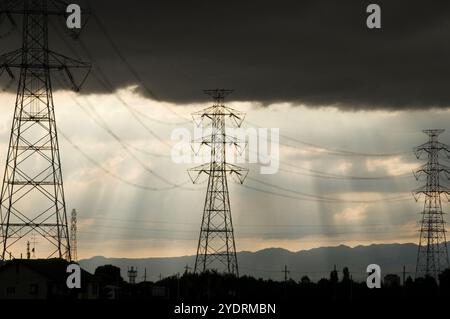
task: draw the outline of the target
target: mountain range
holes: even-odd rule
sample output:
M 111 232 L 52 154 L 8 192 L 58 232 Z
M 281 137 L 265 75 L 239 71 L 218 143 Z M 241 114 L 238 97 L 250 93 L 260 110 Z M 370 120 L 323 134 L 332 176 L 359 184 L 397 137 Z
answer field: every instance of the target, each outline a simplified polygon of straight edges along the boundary
M 383 278 L 387 274 L 397 274 L 402 277 L 404 265 L 406 277 L 410 275 L 414 277 L 418 246 L 412 243 L 400 244 L 375 244 L 364 246 L 349 247 L 344 245 L 329 247 L 322 247 L 294 252 L 279 248 L 270 248 L 253 252 L 243 251 L 237 253 L 240 275 L 250 275 L 257 278 L 284 280 L 283 270 L 286 264 L 291 279 L 299 280 L 305 275 L 314 281 L 329 277 L 330 272 L 335 266 L 341 277 L 343 267 L 348 267 L 354 280 L 363 281 L 366 277 L 366 267 L 370 264 L 378 264 L 381 268 Z M 137 282 L 142 281 L 146 272 L 146 279 L 152 281 L 186 271 L 185 266 L 189 267 L 188 271 L 192 271 L 195 261 L 195 256 L 168 257 L 156 258 L 109 258 L 101 256 L 97 256 L 79 261 L 80 265 L 92 274 L 98 266 L 110 264 L 120 267 L 122 277 L 127 280 L 127 272 L 130 266 L 137 268 L 138 273 Z

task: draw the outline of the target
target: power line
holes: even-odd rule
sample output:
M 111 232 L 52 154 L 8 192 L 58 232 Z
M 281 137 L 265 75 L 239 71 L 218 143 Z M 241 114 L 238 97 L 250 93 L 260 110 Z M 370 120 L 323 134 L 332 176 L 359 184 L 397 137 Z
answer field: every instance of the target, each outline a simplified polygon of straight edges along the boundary
M 139 74 L 129 62 L 121 51 L 119 47 L 113 39 L 98 16 L 92 10 L 92 14 L 96 23 L 115 52 L 120 59 L 129 70 L 130 72 L 135 78 L 141 86 L 153 99 L 158 101 L 160 99 L 156 95 L 144 82 Z M 178 124 L 186 124 L 191 122 L 183 116 L 168 107 L 167 109 L 174 114 L 180 118 L 185 121 Z
M 127 143 L 125 142 L 112 131 L 106 125 L 101 119 L 92 106 L 92 112 L 99 118 L 91 117 L 94 121 L 96 121 L 98 125 L 102 126 L 121 146 L 124 151 L 130 156 L 146 171 L 157 178 L 170 185 L 175 185 L 176 187 L 185 188 L 181 185 L 186 185 L 189 181 L 179 184 L 175 184 L 153 170 L 144 163 L 130 151 Z M 84 108 L 81 104 L 77 103 L 82 109 Z
M 91 112 L 88 111 L 86 107 L 81 104 L 73 95 L 69 95 L 74 102 L 88 117 L 90 119 L 98 126 L 115 139 L 120 144 L 144 154 L 155 157 L 170 158 L 170 155 L 161 154 L 152 152 L 146 150 L 135 146 L 127 142 L 122 139 L 116 134 L 114 132 L 107 124 L 86 97 L 85 98 L 86 103 L 90 106 Z M 61 85 L 61 81 L 60 82 Z
M 151 129 L 141 118 L 145 114 L 136 110 L 123 99 L 120 95 L 114 88 L 114 86 L 99 66 L 97 62 L 94 66 L 95 66 L 95 70 L 92 72 L 95 79 L 121 103 L 128 111 L 131 115 L 139 124 L 142 127 L 151 135 L 157 139 L 163 144 L 170 148 L 170 144 L 169 144 Z M 80 39 L 81 48 L 85 51 L 86 55 L 92 59 L 92 55 L 90 54 L 88 49 Z M 164 124 L 164 121 L 158 120 L 151 118 L 153 120 L 160 123 Z M 100 75 L 98 77 L 96 72 Z
M 412 153 L 410 152 L 406 152 L 384 153 L 365 153 L 361 152 L 349 151 L 338 149 L 333 149 L 321 146 L 311 143 L 292 138 L 285 135 L 280 134 L 280 136 L 287 139 L 294 140 L 298 143 L 300 143 L 307 146 L 312 147 L 318 150 L 318 152 L 323 153 L 329 155 L 343 156 L 366 157 L 391 157 L 404 155 Z M 283 145 L 292 148 L 298 148 L 298 147 L 290 144 L 280 143 Z
M 129 63 L 123 55 L 97 16 L 94 13 L 94 18 L 107 39 L 119 57 L 130 70 L 138 81 L 143 85 L 151 96 L 155 97 L 142 80 L 139 75 Z M 314 177 L 333 179 L 348 179 L 371 180 L 394 178 L 393 176 L 371 177 L 367 177 L 349 176 L 333 174 L 318 171 L 310 170 L 318 175 L 310 175 Z M 393 154 L 378 154 L 360 153 L 348 151 L 327 149 L 326 147 L 321 149 L 330 151 L 334 154 L 340 153 L 340 154 L 364 156 L 388 156 L 397 155 L 403 153 Z M 286 136 L 282 135 L 284 137 L 302 144 L 318 148 L 322 148 L 317 145 Z M 99 70 L 103 79 L 110 90 L 114 90 L 113 85 L 109 81 L 101 70 Z M 342 200 L 327 198 L 323 198 L 315 196 L 318 199 L 328 201 L 342 201 Z M 86 46 L 83 43 L 82 46 L 88 55 L 92 58 L 92 56 L 89 52 Z M 296 192 L 300 195 L 311 197 L 313 195 Z M 129 106 L 120 97 L 119 99 L 124 105 Z M 299 167 L 291 164 L 287 164 L 293 167 L 299 168 Z M 365 201 L 350 201 L 353 202 L 367 202 Z M 137 111 L 132 111 L 128 108 L 132 113 Z M 276 194 L 279 196 L 282 194 Z M 123 142 L 121 142 L 122 146 Z
M 386 202 L 390 202 L 405 201 L 411 198 L 404 196 L 399 196 L 379 199 L 373 200 L 346 200 L 337 198 L 320 196 L 314 194 L 310 194 L 302 192 L 276 185 L 256 179 L 252 177 L 248 177 L 249 180 L 256 182 L 263 185 L 283 191 L 303 196 L 301 199 L 307 200 L 305 199 L 309 198 L 315 201 L 327 202 L 336 203 L 367 203 Z M 259 189 L 257 191 L 266 191 Z M 301 198 L 296 197 L 297 200 Z M 256 188 L 251 189 L 257 190 Z M 281 195 L 280 193 L 276 195 Z
M 402 178 L 411 178 L 415 176 L 411 173 L 406 173 L 395 175 L 373 176 L 360 176 L 330 173 L 298 166 L 287 162 L 281 162 L 282 164 L 302 170 L 313 173 L 314 174 L 307 174 L 293 170 L 283 168 L 279 168 L 279 171 L 296 174 L 304 176 L 313 177 L 324 179 L 341 180 L 360 180 L 365 181 L 382 180 L 386 180 Z
M 152 175 L 172 186 L 171 187 L 161 188 L 150 187 L 130 182 L 122 178 L 118 175 L 106 169 L 91 157 L 84 152 L 64 134 L 60 133 L 75 149 L 92 163 L 102 169 L 106 173 L 116 179 L 130 186 L 149 191 L 159 191 L 170 190 L 176 188 L 180 188 L 188 190 L 197 190 L 197 189 L 183 186 L 189 184 L 189 180 L 184 182 L 176 184 L 170 181 L 150 168 L 132 153 L 129 148 L 137 149 L 125 142 L 107 126 L 90 102 L 86 98 L 85 100 L 91 107 L 92 112 L 94 113 L 96 117 L 92 116 L 77 99 L 71 96 L 73 100 L 95 123 L 101 127 L 111 135 L 134 160 L 138 162 L 143 169 Z M 159 154 L 150 154 L 153 155 L 163 157 Z M 142 152 L 139 148 L 138 150 Z
M 169 155 L 151 152 L 141 148 L 133 145 L 125 141 L 116 134 L 106 123 L 100 115 L 95 109 L 93 105 L 85 97 L 85 100 L 90 107 L 91 111 L 88 111 L 86 107 L 81 104 L 78 100 L 72 97 L 74 101 L 79 107 L 95 124 L 101 128 L 120 144 L 126 148 L 128 153 L 128 149 L 130 148 L 141 153 L 155 157 L 168 158 L 172 157 Z
M 369 176 L 360 176 L 341 174 L 331 173 L 319 170 L 304 167 L 279 159 L 279 163 L 296 169 L 312 173 L 313 174 L 307 174 L 293 170 L 288 169 L 281 167 L 277 170 L 288 173 L 292 173 L 303 176 L 320 178 L 322 179 L 345 180 L 365 180 L 369 181 L 374 180 L 385 180 L 401 178 L 409 178 L 413 177 L 413 173 L 405 173 L 393 175 Z M 252 153 L 258 155 L 257 151 L 253 150 Z
M 76 150 L 84 157 L 95 166 L 101 169 L 104 173 L 125 184 L 136 188 L 148 191 L 163 191 L 172 190 L 178 188 L 189 183 L 189 180 L 181 184 L 174 184 L 170 186 L 166 187 L 151 187 L 131 182 L 125 179 L 104 167 L 94 159 L 86 153 L 77 145 L 66 135 L 61 131 L 59 131 L 60 135 Z M 188 190 L 197 191 L 198 189 L 183 187 L 183 189 Z
M 106 132 L 120 143 L 126 145 L 127 147 L 144 154 L 155 157 L 166 158 L 171 158 L 170 155 L 151 152 L 145 149 L 136 146 L 127 142 L 122 139 L 116 134 L 112 130 L 107 124 L 96 110 L 94 106 L 85 98 L 85 102 L 86 101 L 90 107 L 91 111 L 94 115 L 93 117 L 86 108 L 82 104 L 78 103 L 77 104 L 80 108 L 86 114 L 100 127 Z
M 279 168 L 279 171 L 305 176 L 325 179 L 344 180 L 383 180 L 400 178 L 413 177 L 413 175 L 409 173 L 395 175 L 375 176 L 356 176 L 330 173 L 318 170 L 310 169 L 289 163 L 285 161 L 280 161 L 282 164 L 299 169 L 315 173 L 313 174 L 307 174 L 296 171 L 283 168 Z M 91 112 L 95 114 L 96 118 L 94 118 L 80 102 L 72 96 L 71 96 L 74 101 L 80 108 L 90 118 L 100 127 L 104 130 L 121 144 L 144 154 L 156 157 L 170 158 L 170 156 L 162 154 L 150 152 L 144 149 L 135 146 L 124 141 L 118 137 L 106 123 L 98 113 L 90 102 L 85 97 L 85 100 L 91 108 Z
M 337 201 L 323 200 L 315 198 L 303 197 L 293 196 L 285 194 L 283 194 L 268 190 L 248 185 L 240 185 L 243 187 L 251 190 L 254 191 L 266 194 L 284 198 L 302 201 L 316 202 L 329 203 L 340 204 L 349 203 L 345 201 Z M 372 203 L 374 202 L 359 201 L 355 201 L 351 203 Z M 398 202 L 402 201 L 406 201 L 409 199 L 405 197 L 406 198 L 400 198 L 397 200 Z
M 84 157 L 90 162 L 94 165 L 98 167 L 102 170 L 108 175 L 118 180 L 123 183 L 136 188 L 145 190 L 150 191 L 162 191 L 171 190 L 177 188 L 178 186 L 163 187 L 161 188 L 150 187 L 134 183 L 122 178 L 122 177 L 105 168 L 99 163 L 83 151 L 74 143 L 62 132 L 59 133 L 64 138 Z M 292 196 L 271 191 L 243 184 L 242 187 L 255 191 L 279 197 L 303 201 L 335 203 L 370 203 L 377 202 L 383 200 L 363 201 L 348 201 L 342 200 L 336 201 L 336 199 L 326 198 L 318 198 L 315 196 L 310 194 L 306 197 Z M 396 197 L 394 198 L 390 198 L 387 200 L 394 201 L 404 201 L 409 199 L 401 197 Z M 183 187 L 183 189 L 193 190 L 197 191 L 200 189 L 192 189 Z M 181 186 L 188 184 L 188 182 L 184 182 L 186 183 L 178 184 Z
M 100 67 L 96 62 L 93 67 L 98 70 L 99 75 L 92 71 L 92 75 L 101 86 L 106 90 L 112 94 L 131 114 L 148 133 L 154 137 L 163 144 L 169 147 L 171 146 L 144 123 L 139 119 L 138 115 L 146 118 L 152 121 L 160 124 L 169 125 L 178 125 L 183 123 L 172 123 L 151 117 L 144 113 L 132 108 L 118 93 L 114 88 L 114 87 Z M 80 56 L 79 55 L 76 49 L 62 36 L 58 26 L 52 26 L 58 36 L 76 56 Z M 95 60 L 87 47 L 81 39 L 79 39 L 80 46 L 86 55 L 91 61 Z M 138 151 L 142 152 L 141 150 L 137 149 Z
M 327 270 L 306 271 L 294 271 L 290 270 L 287 272 L 300 275 L 304 275 L 311 274 L 309 275 L 325 274 L 329 274 L 331 270 L 327 269 Z M 276 269 L 268 269 L 256 268 L 242 267 L 242 269 L 249 271 L 259 272 L 268 273 L 280 273 L 280 270 Z M 350 274 L 357 275 L 367 276 L 367 273 L 363 271 L 359 272 L 355 271 L 349 271 Z
M 117 142 L 121 144 L 125 151 L 129 154 L 135 159 L 148 171 L 149 168 L 132 154 L 129 150 L 130 145 L 122 140 L 108 127 L 104 121 L 100 122 L 101 117 L 95 110 L 91 104 L 91 107 L 97 118 L 92 117 L 82 104 L 72 97 L 77 105 L 97 123 L 101 127 L 107 131 Z M 362 203 L 370 203 L 374 202 L 382 200 L 370 201 L 347 201 L 339 199 L 325 197 L 321 197 L 316 195 L 308 194 L 284 188 L 265 182 L 251 178 L 255 181 L 264 185 L 277 188 L 284 191 L 292 192 L 299 195 L 314 198 L 313 202 L 317 200 L 327 202 L 339 202 Z M 311 199 L 294 197 L 255 188 L 256 187 L 246 187 L 256 191 L 267 193 L 272 195 L 285 197 L 294 199 L 307 200 L 313 200 Z M 403 198 L 391 198 L 387 200 L 394 200 L 396 201 L 400 199 L 403 200 Z M 310 171 L 316 172 L 320 172 L 312 170 Z M 188 183 L 184 183 L 180 185 L 184 185 Z M 172 182 L 167 181 L 167 182 L 172 184 Z M 154 172 L 151 169 L 150 172 Z M 363 178 L 362 176 L 357 178 Z M 298 166 L 294 166 L 298 168 Z
M 333 198 L 317 196 L 317 195 L 302 193 L 304 192 L 293 191 L 292 189 L 288 189 L 252 178 L 249 179 L 253 180 L 261 184 L 300 195 L 309 198 L 302 198 L 290 196 L 256 188 L 255 187 L 247 186 L 246 188 L 272 195 L 284 197 L 293 199 L 311 201 L 333 202 L 352 203 L 370 203 L 377 202 L 385 200 L 358 201 L 351 201 Z M 107 127 L 105 123 L 101 123 L 93 117 L 91 117 L 97 124 L 103 128 L 121 144 L 125 151 L 129 154 L 143 166 L 148 172 L 149 168 L 138 159 L 129 151 L 128 147 L 131 147 L 125 143 L 127 142 L 122 141 L 118 136 Z M 402 197 L 396 197 L 387 199 L 389 201 L 402 201 L 407 199 Z M 83 110 L 88 114 L 89 114 L 83 106 L 75 99 L 74 100 L 80 107 Z M 97 112 L 96 117 L 101 118 Z M 188 183 L 184 183 L 178 185 L 182 186 Z M 173 183 L 166 180 L 166 182 L 171 184 Z M 97 166 L 101 164 L 96 163 Z M 314 172 L 319 172 L 317 171 L 311 170 Z M 153 172 L 151 169 L 149 172 Z M 357 178 L 363 178 L 362 176 Z
M 126 233 L 122 232 L 117 232 L 117 230 L 111 231 L 106 231 L 100 229 L 91 231 L 87 230 L 81 230 L 77 232 L 80 234 L 96 235 L 91 237 L 106 236 L 104 235 L 115 236 L 119 239 L 123 239 L 126 234 L 129 238 L 129 234 L 138 235 L 147 235 L 152 231 L 161 233 L 162 232 L 156 229 L 148 231 L 146 230 L 142 230 L 142 234 L 135 233 L 140 230 L 133 229 Z M 182 230 L 173 232 L 168 230 L 167 229 L 166 233 L 173 234 L 181 233 L 185 233 L 185 236 L 170 236 L 162 235 L 156 238 L 162 239 L 172 240 L 195 241 L 195 231 L 190 232 Z M 272 233 L 266 234 L 255 233 L 247 234 L 242 234 L 239 232 L 237 237 L 248 238 L 255 238 L 260 239 L 259 235 L 264 236 L 272 236 L 277 235 L 281 236 L 285 235 L 284 233 L 276 234 Z M 387 235 L 390 234 L 394 235 L 401 234 L 405 238 L 410 239 L 412 234 L 413 233 L 407 232 L 403 232 L 394 231 L 390 232 L 371 232 L 372 235 L 383 234 Z M 317 240 L 308 240 L 304 239 L 300 236 L 294 238 L 302 238 L 301 241 L 303 243 L 308 243 L 317 244 Z M 322 244 L 327 242 L 337 244 L 341 243 L 336 239 L 331 240 L 321 240 Z M 374 239 L 358 239 L 359 242 L 368 242 L 372 244 Z M 351 232 L 352 235 L 363 235 L 367 232 L 361 231 L 359 232 Z M 350 233 L 346 232 L 344 233 L 335 233 L 329 235 L 347 235 Z M 86 240 L 84 236 L 79 236 L 80 240 Z M 290 235 L 297 235 L 295 234 L 287 234 Z M 318 234 L 321 235 L 328 235 L 326 234 Z M 398 241 L 398 236 L 396 237 Z
M 383 180 L 400 178 L 413 177 L 413 175 L 409 173 L 400 174 L 396 175 L 374 176 L 356 176 L 330 173 L 318 170 L 309 169 L 307 168 L 298 166 L 285 161 L 280 161 L 282 164 L 299 169 L 307 171 L 314 173 L 315 174 L 306 174 L 292 170 L 285 169 L 283 168 L 279 168 L 279 171 L 283 171 L 288 173 L 292 173 L 304 176 L 315 177 L 324 179 L 347 180 Z M 97 119 L 93 118 L 82 104 L 72 96 L 71 97 L 75 102 L 89 117 L 93 119 L 96 124 L 103 129 L 115 139 L 120 139 L 108 126 L 89 101 L 85 97 L 85 100 L 91 108 L 92 112 L 96 115 Z M 144 154 L 156 157 L 171 157 L 168 155 L 160 154 L 151 152 L 137 147 L 122 140 L 118 143 L 126 144 L 126 146 Z M 102 123 L 98 123 L 100 119 Z
M 348 150 L 336 149 L 325 147 L 312 143 L 308 142 L 292 137 L 286 135 L 280 134 L 280 136 L 286 139 L 320 150 L 321 153 L 325 153 L 329 155 L 351 156 L 374 157 L 389 157 L 410 154 L 413 152 L 408 151 L 389 153 L 370 153 L 350 151 Z M 144 82 L 139 74 L 129 62 L 121 51 L 119 47 L 113 39 L 100 19 L 92 10 L 92 15 L 95 21 L 108 42 L 120 59 L 129 70 L 144 90 L 154 99 L 158 101 L 159 99 L 156 95 Z M 189 121 L 184 117 L 170 108 L 166 108 L 177 116 L 185 120 L 185 122 L 175 123 L 168 123 L 171 124 L 180 125 L 189 123 Z M 289 147 L 296 148 L 298 147 L 288 144 L 281 144 Z M 248 123 L 257 127 L 261 127 L 258 125 L 247 121 Z M 145 115 L 135 110 L 132 112 L 136 112 L 141 115 Z M 86 47 L 83 44 L 83 48 L 88 51 Z M 151 121 L 156 119 L 150 118 Z
M 339 149 L 334 149 L 327 147 L 322 146 L 312 143 L 308 142 L 292 137 L 286 135 L 280 134 L 280 137 L 293 141 L 300 144 L 308 146 L 314 148 L 318 150 L 318 152 L 323 153 L 329 155 L 348 156 L 367 157 L 389 157 L 410 154 L 413 152 L 408 151 L 389 153 L 368 153 L 351 151 Z M 299 147 L 290 144 L 280 143 L 282 145 L 293 148 L 297 148 Z M 257 124 L 253 123 L 249 121 L 246 122 L 258 128 L 262 128 Z
M 85 112 L 86 112 L 91 119 L 98 125 L 108 132 L 121 146 L 123 150 L 137 162 L 138 162 L 141 167 L 146 171 L 157 178 L 170 185 L 181 188 L 188 189 L 188 188 L 182 186 L 189 183 L 189 181 L 179 184 L 175 184 L 153 170 L 144 163 L 129 150 L 129 144 L 125 142 L 111 130 L 101 118 L 92 105 L 91 106 L 92 111 L 96 117 L 92 116 L 84 107 L 80 102 L 76 99 L 71 96 L 76 104 Z M 87 98 L 86 101 L 90 104 Z
M 398 152 L 392 153 L 368 153 L 351 151 L 339 149 L 334 149 L 322 146 L 285 135 L 280 134 L 281 137 L 316 149 L 320 151 L 320 153 L 325 153 L 329 155 L 373 157 L 388 157 L 411 154 L 411 151 Z M 152 90 L 149 89 L 138 73 L 127 60 L 116 43 L 111 36 L 98 16 L 93 12 L 94 19 L 110 45 L 120 59 L 129 70 L 138 82 L 151 97 L 156 100 L 159 100 Z M 186 124 L 190 121 L 175 123 L 169 123 L 151 118 L 148 119 L 157 121 L 162 124 L 177 125 Z M 104 73 L 97 67 L 101 74 L 104 80 L 109 86 L 110 90 L 114 91 L 114 87 L 109 81 L 105 81 L 106 77 Z M 92 56 L 88 51 L 87 47 L 82 43 L 82 48 L 86 51 L 91 60 L 93 60 Z M 142 116 L 146 116 L 146 114 L 136 110 L 129 110 L 133 113 L 136 113 Z M 178 113 L 169 108 L 166 108 L 184 120 L 187 120 Z M 282 145 L 293 148 L 298 148 L 292 145 L 283 143 Z M 260 128 L 259 125 L 249 122 L 248 123 Z M 363 179 L 369 179 L 368 177 Z M 385 179 L 384 177 L 379 179 Z M 125 102 L 121 99 L 122 102 Z
M 313 174 L 307 174 L 300 172 L 288 169 L 281 167 L 277 170 L 288 173 L 292 173 L 303 176 L 320 178 L 324 179 L 345 180 L 368 180 L 366 181 L 375 180 L 385 180 L 401 178 L 409 178 L 413 177 L 413 173 L 405 173 L 392 175 L 370 176 L 360 176 L 341 174 L 331 173 L 319 170 L 304 167 L 279 159 L 279 163 L 296 169 L 312 173 Z M 249 151 L 258 156 L 260 154 L 256 151 L 250 149 Z
M 197 233 L 196 229 L 176 229 L 172 227 L 166 229 L 160 228 L 136 227 L 129 226 L 115 225 L 96 224 L 92 227 L 98 228 L 115 229 L 135 231 L 153 232 L 162 233 L 166 232 L 171 233 L 171 232 L 184 233 Z M 406 230 L 401 231 L 393 229 L 394 230 L 372 230 L 340 231 L 331 232 L 327 231 L 319 234 L 332 235 L 362 234 L 400 234 L 398 233 L 409 234 L 415 232 Z M 286 231 L 280 232 L 245 232 L 239 231 L 239 236 L 251 236 L 256 235 L 260 236 L 279 235 L 295 235 L 299 233 L 297 231 L 287 232 Z
M 398 226 L 405 226 L 402 224 L 391 224 L 393 223 L 385 224 L 380 223 L 366 224 L 304 224 L 272 224 L 233 224 L 237 227 L 291 227 L 329 227 L 333 228 L 338 227 L 370 227 L 391 226 L 389 227 Z M 108 220 L 122 222 L 144 224 L 151 224 L 174 225 L 198 225 L 200 224 L 195 222 L 181 221 L 168 221 L 141 219 L 126 219 L 107 217 L 102 217 L 99 219 L 104 220 Z M 94 220 L 97 218 L 93 218 Z

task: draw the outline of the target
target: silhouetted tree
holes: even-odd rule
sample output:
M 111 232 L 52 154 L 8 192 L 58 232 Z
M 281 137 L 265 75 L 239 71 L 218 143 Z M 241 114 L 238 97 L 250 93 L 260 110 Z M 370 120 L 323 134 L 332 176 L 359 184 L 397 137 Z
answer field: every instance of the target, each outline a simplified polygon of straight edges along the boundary
M 255 298 L 278 301 L 286 299 L 292 301 L 317 299 L 326 301 L 337 300 L 365 300 L 373 298 L 388 301 L 394 298 L 412 298 L 429 299 L 438 296 L 450 296 L 450 269 L 443 272 L 440 276 L 440 286 L 432 277 L 420 278 L 414 281 L 410 276 L 406 279 L 404 288 L 384 286 L 380 289 L 369 289 L 364 281 L 353 281 L 348 267 L 343 268 L 342 280 L 338 282 L 338 273 L 335 267 L 330 273 L 330 279 L 324 278 L 317 282 L 313 282 L 308 276 L 302 276 L 299 282 L 291 280 L 287 283 L 280 281 L 258 279 L 248 276 L 237 277 L 212 271 L 199 274 L 188 273 L 181 277 L 175 276 L 169 276 L 154 284 L 150 282 L 143 284 L 130 285 L 124 282 L 120 275 L 120 270 L 116 267 L 109 265 L 96 268 L 95 275 L 103 284 L 108 283 L 107 287 L 103 286 L 100 296 L 104 298 L 108 297 L 112 285 L 117 286 L 117 282 L 121 283 L 116 295 L 121 299 L 132 298 L 150 299 L 165 298 L 172 300 L 186 300 L 193 302 L 208 300 L 212 302 L 216 300 L 246 300 L 246 298 Z M 154 296 L 152 291 L 158 291 L 163 287 L 164 296 Z
M 103 265 L 105 266 L 100 266 L 96 268 L 95 272 L 95 276 L 97 277 L 101 284 L 102 285 L 119 285 L 123 283 L 124 281 L 120 274 L 120 268 L 112 265 Z
M 301 279 L 301 283 L 303 284 L 307 284 L 311 283 L 311 281 L 309 277 L 305 275 L 305 277 L 304 275 Z
M 427 275 L 426 277 L 425 275 L 425 280 L 424 282 L 427 288 L 434 289 L 438 287 L 436 286 L 438 286 L 436 281 L 435 278 Z
M 330 282 L 334 284 L 338 282 L 338 273 L 336 269 L 336 266 L 333 267 L 335 268 L 331 271 L 330 276 Z
M 406 280 L 404 285 L 405 285 L 406 288 L 411 288 L 414 284 L 413 280 L 411 276 L 408 276 Z
M 446 293 L 450 292 L 450 267 L 449 269 L 445 269 L 439 276 L 439 284 L 440 288 L 444 290 Z
M 349 282 L 350 280 L 350 273 L 348 267 L 344 267 L 343 270 L 343 275 L 342 282 Z

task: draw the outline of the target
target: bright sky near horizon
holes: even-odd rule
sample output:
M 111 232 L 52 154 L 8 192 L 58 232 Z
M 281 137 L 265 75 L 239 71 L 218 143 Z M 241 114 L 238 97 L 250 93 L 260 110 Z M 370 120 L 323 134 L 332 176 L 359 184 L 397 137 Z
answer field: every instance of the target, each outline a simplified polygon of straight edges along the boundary
M 234 102 L 227 105 L 246 113 L 247 128 L 257 124 L 262 127 L 281 129 L 281 144 L 289 144 L 295 147 L 280 146 L 280 171 L 273 175 L 261 175 L 257 164 L 248 165 L 251 178 L 244 185 L 265 190 L 266 194 L 232 183 L 230 193 L 237 250 L 256 250 L 268 247 L 281 247 L 292 250 L 343 244 L 353 246 L 362 244 L 398 242 L 418 242 L 417 223 L 422 205 L 414 201 L 411 191 L 421 185 L 413 177 L 412 170 L 424 162 L 415 158 L 411 148 L 426 141 L 427 136 L 420 131 L 426 128 L 445 128 L 450 120 L 450 110 L 410 111 L 343 111 L 330 107 L 318 108 L 282 103 L 265 106 L 250 102 Z M 100 166 L 87 159 L 60 134 L 60 144 L 68 214 L 75 207 L 78 212 L 78 257 L 84 258 L 96 255 L 119 257 L 176 256 L 195 254 L 205 194 L 206 185 L 187 186 L 196 190 L 178 188 L 166 191 L 150 191 L 133 187 L 105 173 L 105 169 L 131 183 L 159 188 L 170 186 L 147 172 L 150 168 L 176 184 L 189 180 L 186 169 L 194 165 L 176 164 L 170 159 L 171 133 L 175 127 L 185 127 L 193 131 L 193 124 L 164 125 L 148 118 L 154 118 L 172 123 L 181 121 L 172 111 L 189 118 L 189 114 L 210 104 L 181 105 L 158 102 L 140 96 L 131 87 L 120 89 L 116 95 L 106 94 L 77 95 L 64 91 L 54 93 L 58 129 Z M 12 93 L 0 93 L 0 103 L 2 110 L 0 120 L 0 161 L 4 165 L 15 97 Z M 347 156 L 333 154 L 287 139 L 283 135 L 331 149 L 346 150 L 362 153 L 396 153 L 394 156 Z M 288 197 L 301 197 L 296 191 L 324 197 L 338 198 L 343 201 L 330 203 L 313 198 L 302 200 Z M 101 127 L 93 119 L 104 123 L 131 148 L 129 153 Z M 140 124 L 119 101 L 118 95 L 134 109 L 144 114 Z M 349 176 L 384 177 L 397 175 L 396 178 L 361 180 L 349 178 L 329 178 L 329 176 Z M 450 130 L 441 135 L 443 143 L 450 141 Z M 253 179 L 288 189 L 282 190 L 257 182 Z M 401 201 L 382 201 L 394 197 L 407 198 Z M 37 255 L 42 242 L 38 241 L 36 247 Z M 150 134 L 149 129 L 156 134 L 160 139 Z M 153 156 L 146 153 L 156 153 L 160 156 Z

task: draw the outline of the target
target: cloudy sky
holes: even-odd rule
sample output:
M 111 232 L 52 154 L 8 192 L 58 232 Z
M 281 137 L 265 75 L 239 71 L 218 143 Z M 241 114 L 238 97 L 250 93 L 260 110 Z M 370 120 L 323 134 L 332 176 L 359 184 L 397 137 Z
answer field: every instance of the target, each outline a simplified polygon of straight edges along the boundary
M 367 1 L 284 1 L 275 3 L 262 1 L 239 2 L 185 1 L 128 1 L 129 10 L 124 11 L 120 1 L 92 1 L 92 12 L 80 42 L 65 35 L 62 19 L 51 22 L 51 46 L 68 55 L 92 62 L 94 68 L 82 91 L 76 94 L 64 89 L 60 74 L 54 77 L 56 113 L 58 124 L 68 212 L 75 207 L 79 215 L 79 258 L 97 255 L 124 257 L 175 256 L 195 253 L 206 188 L 206 184 L 190 185 L 187 170 L 191 165 L 174 163 L 170 156 L 173 145 L 171 134 L 177 128 L 193 129 L 189 114 L 211 105 L 201 89 L 221 87 L 235 89 L 227 104 L 247 114 L 244 127 L 280 128 L 280 170 L 274 175 L 261 175 L 259 164 L 247 164 L 251 174 L 244 185 L 230 184 L 231 203 L 238 250 L 256 250 L 267 247 L 282 247 L 293 250 L 342 244 L 355 245 L 388 242 L 418 242 L 417 225 L 421 204 L 414 201 L 411 191 L 419 186 L 411 172 L 424 162 L 415 158 L 411 148 L 426 141 L 425 128 L 447 128 L 450 120 L 449 67 L 450 3 L 437 1 L 425 7 L 413 1 L 378 1 L 382 9 L 382 30 L 368 30 L 365 26 Z M 0 93 L 0 156 L 5 161 L 15 97 L 15 83 Z M 8 20 L 2 22 L 2 51 L 8 52 L 20 45 L 20 29 L 9 34 Z M 449 130 L 440 139 L 450 144 Z

